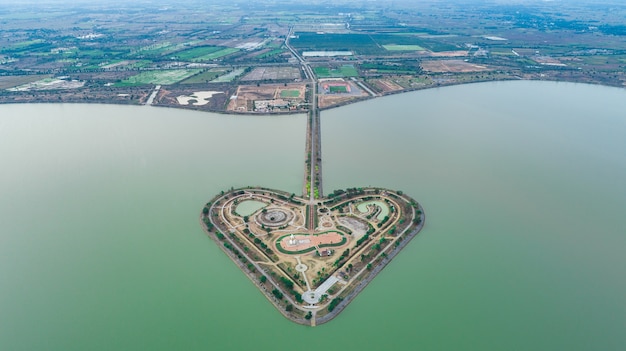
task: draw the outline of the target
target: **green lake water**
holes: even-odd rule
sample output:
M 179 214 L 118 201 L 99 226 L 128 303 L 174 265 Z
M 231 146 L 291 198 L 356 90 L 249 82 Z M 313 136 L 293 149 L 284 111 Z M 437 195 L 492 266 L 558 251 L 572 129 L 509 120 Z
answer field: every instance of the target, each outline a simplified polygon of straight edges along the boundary
M 358 205 L 357 208 L 360 212 L 365 213 L 368 211 L 368 206 L 373 204 L 374 205 L 381 209 L 380 210 L 379 214 L 377 215 L 377 219 L 380 220 L 384 219 L 389 213 L 389 208 L 384 202 L 378 201 L 371 201 L 369 202 L 365 202 Z
M 299 326 L 283 318 L 203 232 L 197 219 L 204 203 L 222 190 L 251 184 L 297 193 L 302 189 L 306 116 L 231 116 L 147 107 L 88 105 L 0 105 L 0 350 L 362 350 L 622 350 L 626 342 L 626 226 L 623 219 L 626 208 L 626 90 L 579 84 L 519 81 L 458 86 L 391 96 L 322 112 L 324 191 L 370 185 L 402 190 L 423 204 L 426 214 L 426 227 L 334 321 L 314 328 Z
M 235 212 L 241 216 L 249 216 L 253 214 L 260 209 L 261 209 L 267 206 L 267 204 L 263 202 L 259 201 L 251 200 L 247 200 L 240 202 L 236 207 Z

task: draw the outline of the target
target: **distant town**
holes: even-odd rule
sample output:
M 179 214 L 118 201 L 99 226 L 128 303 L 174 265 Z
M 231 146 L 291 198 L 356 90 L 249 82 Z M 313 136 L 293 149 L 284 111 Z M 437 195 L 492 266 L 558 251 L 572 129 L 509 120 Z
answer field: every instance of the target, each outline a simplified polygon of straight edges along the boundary
M 121 2 L 51 2 L 0 4 L 0 103 L 60 102 L 142 104 L 229 113 L 296 113 L 311 110 L 315 98 L 315 108 L 324 109 L 395 93 L 441 86 L 495 80 L 550 80 L 588 83 L 622 87 L 626 85 L 626 5 L 617 1 L 600 5 L 541 1 L 509 2 L 488 2 L 394 1 L 392 8 L 389 2 L 313 1 L 305 4 L 291 1 L 230 2 L 212 3 L 191 0 L 182 6 L 157 1 Z

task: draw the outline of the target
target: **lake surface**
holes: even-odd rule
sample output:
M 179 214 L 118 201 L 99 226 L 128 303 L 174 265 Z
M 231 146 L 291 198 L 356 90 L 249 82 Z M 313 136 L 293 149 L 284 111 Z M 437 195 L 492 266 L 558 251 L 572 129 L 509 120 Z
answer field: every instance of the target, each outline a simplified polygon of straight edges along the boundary
M 626 90 L 578 84 L 522 81 L 457 86 L 392 96 L 322 112 L 322 131 L 325 193 L 338 188 L 372 185 L 402 190 L 422 203 L 426 213 L 426 227 L 335 321 L 313 328 L 296 325 L 283 318 L 201 230 L 198 217 L 204 203 L 221 190 L 248 185 L 259 185 L 297 193 L 302 189 L 306 116 L 231 116 L 149 107 L 86 105 L 0 105 L 0 350 L 339 350 L 467 350 L 471 349 L 560 350 L 621 350 L 626 343 L 626 224 Z

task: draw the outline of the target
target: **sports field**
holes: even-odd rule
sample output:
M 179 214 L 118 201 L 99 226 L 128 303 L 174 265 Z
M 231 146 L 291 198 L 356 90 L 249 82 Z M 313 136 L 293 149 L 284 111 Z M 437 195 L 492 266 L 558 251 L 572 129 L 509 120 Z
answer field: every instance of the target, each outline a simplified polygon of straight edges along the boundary
M 314 70 L 315 74 L 320 78 L 348 77 L 354 77 L 358 76 L 358 72 L 353 65 L 345 65 L 336 68 L 322 67 L 315 67 Z
M 282 90 L 280 93 L 280 97 L 283 98 L 295 98 L 300 97 L 300 91 L 298 90 Z
M 329 86 L 329 92 L 332 93 L 347 93 L 348 91 L 347 87 L 345 86 Z

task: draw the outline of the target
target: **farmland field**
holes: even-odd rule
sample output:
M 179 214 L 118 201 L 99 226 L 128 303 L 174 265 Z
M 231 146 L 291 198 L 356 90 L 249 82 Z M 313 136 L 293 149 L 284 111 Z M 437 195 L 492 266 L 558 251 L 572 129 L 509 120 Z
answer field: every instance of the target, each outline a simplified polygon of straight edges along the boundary
M 223 49 L 222 47 L 212 46 L 202 46 L 178 52 L 174 55 L 181 60 L 185 60 L 186 61 L 200 58 Z
M 444 41 L 447 37 L 442 38 L 440 37 L 434 38 L 429 36 L 428 38 L 411 35 L 375 34 L 371 36 L 376 43 L 383 46 L 386 50 L 393 51 L 395 47 L 398 47 L 394 50 L 410 50 L 414 51 L 423 50 L 429 50 L 435 52 L 459 50 L 457 46 L 453 44 Z M 419 47 L 420 49 L 415 48 L 411 49 L 405 49 L 401 47 L 411 48 L 412 47 Z
M 226 73 L 229 70 L 226 68 L 213 68 L 201 73 L 197 74 L 186 79 L 180 82 L 182 84 L 189 84 L 206 83 L 211 81 Z
M 5 89 L 23 85 L 51 77 L 50 75 L 24 75 L 22 76 L 0 76 L 0 89 Z
M 219 50 L 194 59 L 191 61 L 204 61 L 217 59 L 231 54 L 239 51 L 239 49 L 233 48 L 222 48 Z
M 238 68 L 227 74 L 221 76 L 211 81 L 213 83 L 220 83 L 229 82 L 233 81 L 233 80 L 244 72 L 246 68 Z
M 152 71 L 143 72 L 137 75 L 128 78 L 116 84 L 116 86 L 132 86 L 150 84 L 156 84 L 167 85 L 176 83 L 200 72 L 200 69 L 183 69 L 181 70 L 174 70 Z
M 384 48 L 389 51 L 423 51 L 426 50 L 422 47 L 418 45 L 405 45 L 389 44 L 387 45 L 383 45 Z
M 358 54 L 376 54 L 384 52 L 372 39 L 370 35 L 364 34 L 328 34 L 306 33 L 299 33 L 297 38 L 291 39 L 290 44 L 301 51 L 352 51 Z

